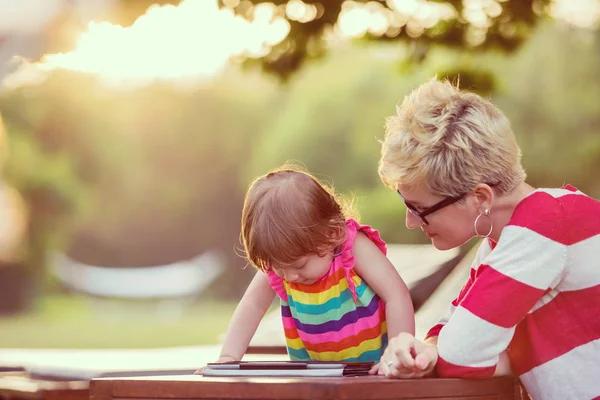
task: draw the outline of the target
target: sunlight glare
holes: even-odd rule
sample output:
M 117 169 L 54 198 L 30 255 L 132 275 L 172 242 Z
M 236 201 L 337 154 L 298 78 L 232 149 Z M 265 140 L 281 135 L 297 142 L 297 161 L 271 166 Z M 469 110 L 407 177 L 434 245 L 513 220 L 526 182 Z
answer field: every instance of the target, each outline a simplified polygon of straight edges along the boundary
M 156 80 L 169 80 L 187 85 L 213 77 L 232 59 L 237 60 L 246 57 L 264 57 L 290 33 L 290 21 L 306 23 L 323 16 L 324 6 L 319 3 L 312 4 L 299 0 L 291 0 L 278 5 L 267 2 L 254 4 L 247 0 L 223 0 L 228 7 L 239 5 L 243 10 L 237 10 L 252 21 L 235 14 L 231 8 L 219 8 L 217 0 L 184 0 L 177 5 L 152 6 L 128 28 L 106 22 L 91 22 L 87 30 L 80 35 L 75 50 L 71 52 L 44 55 L 39 63 L 22 62 L 17 71 L 4 79 L 3 86 L 8 88 L 43 82 L 49 71 L 63 69 L 95 74 L 107 82 L 125 87 L 143 84 Z M 457 18 L 457 11 L 451 4 L 424 0 L 386 0 L 387 10 L 381 2 L 371 1 L 366 3 L 348 0 L 343 3 L 337 23 L 333 29 L 340 38 L 352 38 L 361 37 L 369 33 L 375 36 L 396 36 L 404 28 L 409 37 L 417 38 L 440 21 Z M 467 35 L 471 46 L 484 42 L 491 20 L 502 16 L 502 0 L 463 0 L 462 17 L 471 23 Z M 600 28 L 600 0 L 554 0 L 548 8 L 552 16 L 583 28 Z M 511 27 L 505 24 L 501 27 L 504 31 Z
M 600 0 L 556 0 L 550 4 L 550 13 L 553 17 L 564 21 L 575 26 L 586 29 L 596 29 L 600 28 Z
M 421 0 L 387 0 L 386 3 L 389 9 L 384 8 L 381 3 L 372 1 L 365 4 L 349 0 L 343 3 L 337 26 L 342 35 L 352 37 L 361 37 L 368 32 L 376 36 L 388 35 L 392 37 L 399 34 L 402 27 L 406 25 L 407 34 L 412 37 L 417 37 L 424 33 L 424 29 L 432 27 L 441 20 L 456 18 L 456 11 L 452 5 Z
M 25 84 L 30 78 L 33 84 L 39 80 L 39 73 L 58 68 L 96 74 L 109 83 L 116 84 L 142 84 L 158 79 L 189 81 L 212 77 L 235 56 L 259 57 L 269 53 L 270 48 L 283 40 L 289 32 L 290 26 L 286 20 L 275 15 L 269 5 L 257 6 L 253 11 L 256 18 L 251 22 L 235 14 L 229 9 L 218 9 L 217 0 L 184 0 L 178 5 L 152 6 L 128 28 L 106 22 L 90 22 L 87 31 L 81 34 L 74 52 L 50 54 L 43 57 L 40 63 L 34 64 L 38 74 L 38 78 L 30 66 L 24 65 L 14 75 L 21 73 L 25 76 L 8 76 L 5 85 Z
M 370 20 L 371 14 L 367 8 L 360 4 L 352 1 L 347 1 L 343 3 L 337 25 L 342 34 L 342 35 L 352 37 L 361 37 L 370 29 Z
M 285 7 L 285 11 L 287 16 L 290 20 L 297 21 L 302 23 L 306 23 L 311 21 L 315 19 L 318 15 L 318 10 L 316 5 L 304 3 L 302 0 L 290 0 Z

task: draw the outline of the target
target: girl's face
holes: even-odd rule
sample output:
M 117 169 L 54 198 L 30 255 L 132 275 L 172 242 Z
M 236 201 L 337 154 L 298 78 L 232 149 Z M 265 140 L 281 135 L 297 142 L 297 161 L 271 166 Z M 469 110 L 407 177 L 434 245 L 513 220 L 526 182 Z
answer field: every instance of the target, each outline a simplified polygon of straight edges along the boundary
M 326 275 L 330 268 L 333 261 L 333 251 L 324 256 L 320 256 L 315 254 L 301 257 L 292 264 L 280 265 L 272 265 L 271 267 L 275 273 L 286 281 L 292 283 L 299 283 L 309 285 L 313 284 Z
M 473 226 L 474 221 L 478 214 L 477 209 L 473 203 L 473 196 L 466 195 L 463 200 L 444 207 L 426 216 L 427 224 L 417 215 L 410 211 L 411 207 L 418 212 L 423 212 L 443 200 L 444 198 L 433 194 L 419 186 L 398 185 L 398 191 L 404 199 L 407 205 L 406 216 L 406 225 L 408 229 L 420 228 L 431 239 L 433 246 L 440 250 L 446 250 L 454 248 L 463 244 L 472 238 L 475 234 Z

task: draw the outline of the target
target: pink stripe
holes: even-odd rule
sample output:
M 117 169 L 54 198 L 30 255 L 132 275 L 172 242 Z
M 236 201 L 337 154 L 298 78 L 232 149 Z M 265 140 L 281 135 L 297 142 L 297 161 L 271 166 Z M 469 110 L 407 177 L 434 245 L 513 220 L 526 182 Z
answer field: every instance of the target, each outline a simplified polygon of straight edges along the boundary
M 600 338 L 600 284 L 592 287 L 580 290 L 559 293 L 552 301 L 528 315 L 517 327 L 509 347 L 514 370 L 517 375 L 521 375 L 580 346 Z
M 424 339 L 425 340 L 431 337 L 435 337 L 440 335 L 439 334 L 444 325 L 440 323 L 438 323 L 429 330 Z
M 514 327 L 533 307 L 544 294 L 545 290 L 539 289 L 520 282 L 502 273 L 487 265 L 481 265 L 477 271 L 476 283 L 469 289 L 469 295 L 462 301 L 461 305 L 472 313 L 490 323 L 506 328 Z
M 570 233 L 570 229 L 564 229 L 564 216 L 558 200 L 545 192 L 537 192 L 530 195 L 517 205 L 509 224 L 514 226 L 525 227 L 547 238 L 564 244 L 568 241 L 568 237 Z
M 565 212 L 569 217 L 567 222 L 572 229 L 568 229 L 569 233 L 569 240 L 567 244 L 574 244 L 594 236 L 600 234 L 600 202 L 592 198 L 579 194 L 571 194 L 560 197 Z
M 537 192 L 528 197 L 519 204 L 515 210 L 509 224 L 527 228 L 547 238 L 566 245 L 574 244 L 591 237 L 600 234 L 600 210 L 600 202 L 581 194 L 567 194 L 557 199 L 544 192 Z
M 467 281 L 463 286 L 458 296 L 452 301 L 452 305 L 456 307 L 462 302 L 466 295 L 469 291 L 475 280 L 475 273 L 476 273 L 475 269 L 471 268 L 469 277 Z
M 468 279 L 463 286 L 459 294 L 451 303 L 454 307 L 458 307 L 458 306 L 463 300 L 471 288 L 474 282 L 475 278 L 475 269 L 471 268 L 470 271 L 470 275 Z M 439 332 L 440 332 L 444 325 L 440 323 L 438 323 L 429 330 L 424 338 L 427 339 L 430 337 L 439 336 Z
M 339 331 L 316 334 L 310 334 L 299 330 L 298 333 L 301 339 L 306 343 L 319 344 L 329 342 L 337 342 L 356 335 L 362 331 L 368 329 L 378 326 L 381 322 L 380 313 L 379 311 L 369 317 L 361 319 L 352 324 L 349 324 L 345 326 Z
M 282 317 L 283 327 L 286 329 L 296 329 L 296 327 L 292 317 Z
M 473 367 L 461 366 L 450 363 L 439 357 L 436 367 L 438 375 L 441 377 L 477 378 L 488 378 L 492 377 L 495 371 L 496 366 L 486 367 Z

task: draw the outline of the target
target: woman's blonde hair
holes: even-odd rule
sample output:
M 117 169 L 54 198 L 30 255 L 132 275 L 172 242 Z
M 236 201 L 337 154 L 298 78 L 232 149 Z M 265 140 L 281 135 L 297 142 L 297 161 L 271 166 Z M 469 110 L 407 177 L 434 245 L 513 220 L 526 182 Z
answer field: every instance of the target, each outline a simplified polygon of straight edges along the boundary
M 346 219 L 352 215 L 351 205 L 335 195 L 332 189 L 323 184 L 310 174 L 292 165 L 284 165 L 253 181 L 246 194 L 242 213 L 242 225 L 241 236 L 247 260 L 256 268 L 263 271 L 269 270 L 271 265 L 287 265 L 306 255 L 317 254 L 321 256 L 342 244 L 346 238 Z
M 476 94 L 461 90 L 449 82 L 433 79 L 411 92 L 397 108 L 397 114 L 386 118 L 385 138 L 382 144 L 382 154 L 379 163 L 379 175 L 387 186 L 396 189 L 398 184 L 422 185 L 432 193 L 442 196 L 456 196 L 471 191 L 479 182 L 493 185 L 496 192 L 500 195 L 510 191 L 527 177 L 521 165 L 521 152 L 509 122 L 505 115 L 489 101 Z

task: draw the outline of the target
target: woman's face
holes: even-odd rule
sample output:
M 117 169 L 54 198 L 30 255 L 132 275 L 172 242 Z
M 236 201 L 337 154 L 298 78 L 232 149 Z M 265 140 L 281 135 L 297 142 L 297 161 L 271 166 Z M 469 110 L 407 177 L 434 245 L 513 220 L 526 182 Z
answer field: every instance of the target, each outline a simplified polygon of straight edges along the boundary
M 410 211 L 408 206 L 406 212 L 406 226 L 410 229 L 420 228 L 431 240 L 434 247 L 440 250 L 448 250 L 464 244 L 474 236 L 473 223 L 478 214 L 472 196 L 466 195 L 463 200 L 453 203 L 426 216 L 427 225 L 422 218 Z M 431 193 L 420 186 L 399 184 L 397 189 L 408 205 L 420 212 L 427 210 L 445 198 Z

